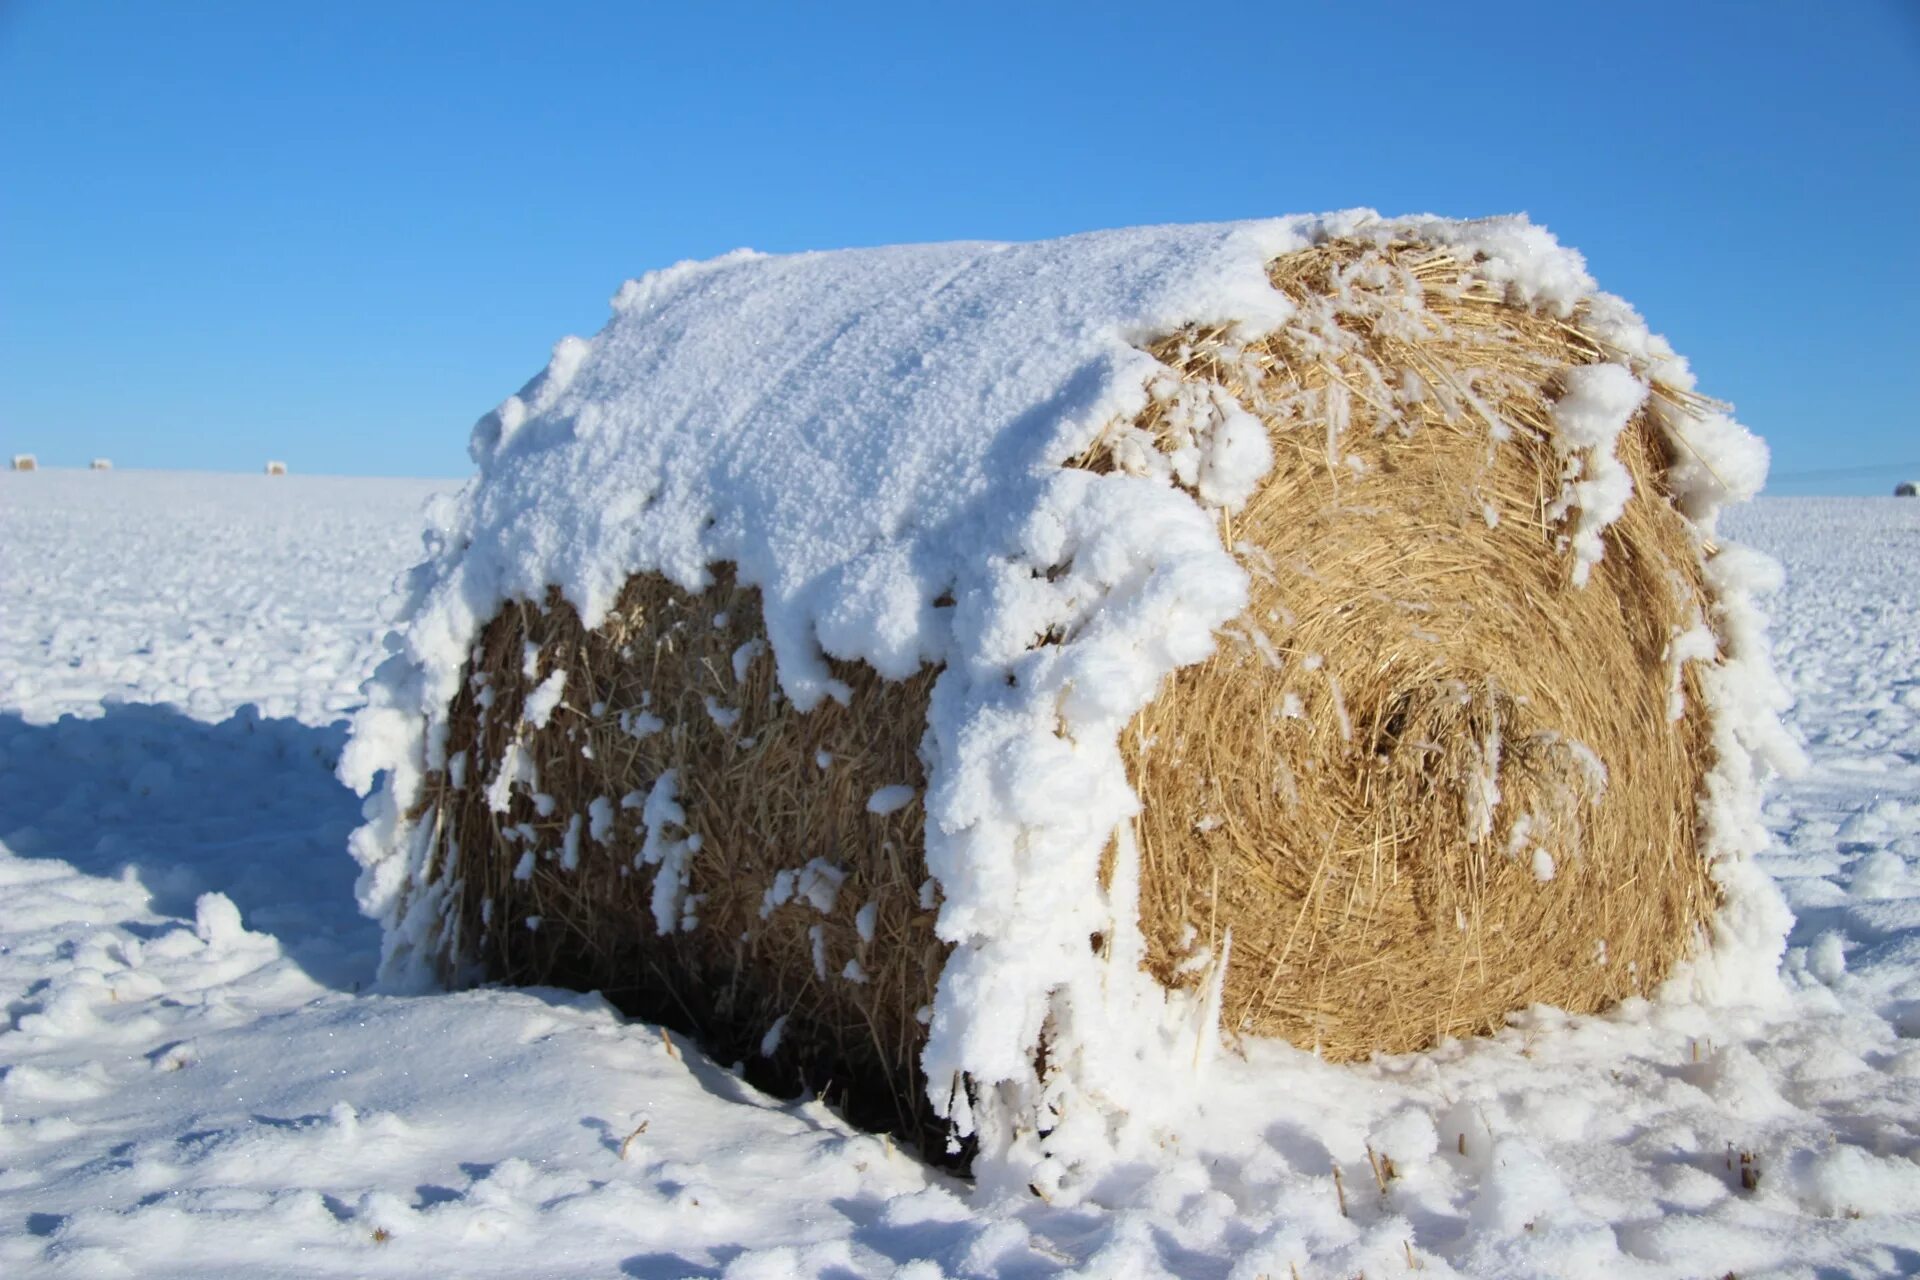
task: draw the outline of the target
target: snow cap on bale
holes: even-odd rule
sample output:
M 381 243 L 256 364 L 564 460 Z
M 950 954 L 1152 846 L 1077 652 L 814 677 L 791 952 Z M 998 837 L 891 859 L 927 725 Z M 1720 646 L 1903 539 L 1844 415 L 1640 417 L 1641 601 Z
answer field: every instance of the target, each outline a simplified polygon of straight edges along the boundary
M 1791 757 L 1753 593 L 1771 582 L 1769 562 L 1717 540 L 1717 511 L 1758 491 L 1767 457 L 1622 301 L 1597 292 L 1579 257 L 1524 221 L 1385 220 L 1361 211 L 1324 217 L 1106 232 L 1026 245 L 954 244 L 686 263 L 625 285 L 601 334 L 561 341 L 547 370 L 475 428 L 476 481 L 434 513 L 427 560 L 406 581 L 396 650 L 372 683 L 341 772 L 364 792 L 385 772 L 355 841 L 364 907 L 385 922 L 388 975 L 628 981 L 773 1055 L 867 1039 L 860 1068 L 980 1147 L 980 1171 L 1055 1193 L 1117 1151 L 1159 1140 L 1225 1033 L 1267 1033 L 1344 1058 L 1480 1030 L 1537 998 L 1592 1008 L 1671 979 L 1728 998 L 1767 994 L 1785 927 L 1779 896 L 1745 858 L 1761 844 L 1758 778 Z

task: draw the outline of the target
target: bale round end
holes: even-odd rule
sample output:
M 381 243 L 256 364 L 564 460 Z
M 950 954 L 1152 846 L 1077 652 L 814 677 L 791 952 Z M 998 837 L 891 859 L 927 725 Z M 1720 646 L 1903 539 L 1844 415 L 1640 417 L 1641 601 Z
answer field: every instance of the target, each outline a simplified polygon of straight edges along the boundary
M 1341 297 L 1330 340 L 1308 347 L 1295 326 L 1226 362 L 1219 333 L 1175 335 L 1155 352 L 1186 379 L 1219 381 L 1260 410 L 1276 453 L 1272 471 L 1246 507 L 1221 525 L 1251 579 L 1250 604 L 1210 660 L 1177 673 L 1124 739 L 1143 811 L 1136 824 L 1149 964 L 1170 985 L 1208 977 L 1201 954 L 1233 933 L 1222 1014 L 1227 1030 L 1282 1037 L 1338 1060 L 1421 1048 L 1443 1038 L 1498 1030 L 1510 1012 L 1540 1002 L 1586 1013 L 1652 990 L 1693 944 L 1716 899 L 1698 844 L 1698 803 L 1711 754 L 1699 690 L 1677 643 L 1708 616 L 1694 536 L 1665 493 L 1666 443 L 1644 406 L 1615 446 L 1635 490 L 1583 586 L 1557 505 L 1570 475 L 1550 418 L 1567 370 L 1605 358 L 1578 325 L 1514 307 L 1444 251 L 1342 242 L 1276 261 L 1272 278 L 1307 311 Z M 1257 385 L 1235 385 L 1228 368 L 1256 370 Z

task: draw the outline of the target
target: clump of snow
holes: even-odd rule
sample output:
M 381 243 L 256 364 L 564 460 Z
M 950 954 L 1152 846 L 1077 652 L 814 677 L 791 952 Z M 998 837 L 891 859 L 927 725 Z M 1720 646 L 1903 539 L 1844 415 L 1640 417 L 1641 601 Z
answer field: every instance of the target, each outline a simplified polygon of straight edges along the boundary
M 1795 1199 L 1811 1211 L 1826 1217 L 1857 1217 L 1861 1215 L 1910 1212 L 1920 1201 L 1920 1165 L 1911 1158 L 1876 1155 L 1853 1145 L 1835 1145 L 1822 1150 L 1803 1150 L 1792 1153 L 1785 1173 Z
M 249 935 L 242 922 L 240 912 L 231 899 L 222 893 L 210 892 L 200 896 L 195 905 L 195 933 L 203 943 L 213 947 L 229 947 L 244 941 Z
M 780 1015 L 770 1026 L 760 1042 L 759 1049 L 761 1057 L 771 1057 L 777 1052 L 783 1037 L 788 1020 L 787 1015 Z
M 701 835 L 685 831 L 686 814 L 678 799 L 679 771 L 670 769 L 660 774 L 640 805 L 645 836 L 641 851 L 636 855 L 635 866 L 657 867 L 650 900 L 656 931 L 665 936 L 685 927 L 690 917 L 685 909 L 689 880 L 688 865 L 703 845 Z
M 896 784 L 880 788 L 870 795 L 866 804 L 867 811 L 873 814 L 883 816 L 896 812 L 912 802 L 916 793 L 912 786 Z
M 595 797 L 590 803 L 588 812 L 589 826 L 589 834 L 595 842 L 604 845 L 610 842 L 614 834 L 615 810 L 613 802 L 607 797 Z
M 665 728 L 665 721 L 656 715 L 644 710 L 622 710 L 617 717 L 617 721 L 622 731 L 632 737 L 642 739 L 659 732 Z
M 562 670 L 556 670 L 544 679 L 526 698 L 524 709 L 524 717 L 527 723 L 536 729 L 544 728 L 548 723 L 553 712 L 561 702 L 567 680 L 567 673 Z
M 1574 554 L 1573 581 L 1583 587 L 1605 551 L 1601 533 L 1625 511 L 1633 492 L 1631 476 L 1614 452 L 1619 437 L 1647 399 L 1649 385 L 1624 365 L 1604 363 L 1567 371 L 1565 391 L 1551 409 L 1557 444 L 1567 458 L 1568 476 L 1560 497 L 1548 509 L 1549 518 L 1562 521 L 1571 509 L 1578 512 L 1570 537 Z
M 847 877 L 846 870 L 822 858 L 816 857 L 800 868 L 778 871 L 763 896 L 760 912 L 761 919 L 767 919 L 775 909 L 790 902 L 804 902 L 821 914 L 830 914 L 834 908 L 839 892 Z
M 731 656 L 731 666 L 736 683 L 745 683 L 752 662 L 767 651 L 766 643 L 758 638 L 745 642 L 736 648 Z
M 938 894 L 937 934 L 949 945 L 923 1061 L 930 1104 L 979 1144 L 984 1179 L 1071 1196 L 1079 1172 L 1163 1140 L 1193 1100 L 1164 1081 L 1212 1057 L 1208 995 L 1170 995 L 1143 973 L 1127 822 L 1138 806 L 1118 746 L 1119 733 L 1174 669 L 1203 659 L 1246 602 L 1246 572 L 1220 538 L 1218 520 L 1255 490 L 1271 460 L 1264 428 L 1230 394 L 1173 380 L 1142 344 L 1193 323 L 1252 340 L 1290 322 L 1300 309 L 1266 280 L 1268 261 L 1331 236 L 1444 244 L 1515 303 L 1567 318 L 1579 310 L 1609 359 L 1571 373 L 1554 417 L 1569 461 L 1559 508 L 1582 582 L 1632 489 L 1613 443 L 1644 402 L 1674 444 L 1674 498 L 1699 531 L 1723 662 L 1703 672 L 1717 761 L 1700 817 L 1725 902 L 1711 954 L 1676 981 L 1733 993 L 1765 986 L 1785 928 L 1777 891 L 1745 861 L 1760 847 L 1759 777 L 1794 760 L 1754 595 L 1768 585 L 1766 559 L 1716 541 L 1719 510 L 1758 491 L 1766 450 L 1726 415 L 1647 393 L 1653 381 L 1690 393 L 1692 375 L 1627 305 L 1596 290 L 1581 259 L 1522 218 L 1463 223 L 1353 213 L 1107 232 L 1032 244 L 951 244 L 684 263 L 624 285 L 600 334 L 563 340 L 546 370 L 476 426 L 470 449 L 480 473 L 458 502 L 440 509 L 394 613 L 407 624 L 368 690 L 340 776 L 365 793 L 384 775 L 355 839 L 364 909 L 384 921 L 389 976 L 430 969 L 445 898 L 426 886 L 431 837 L 408 819 L 428 772 L 444 768 L 445 714 L 478 630 L 502 605 L 559 591 L 596 627 L 632 573 L 653 570 L 696 592 L 722 561 L 759 594 L 779 691 L 801 710 L 851 695 L 827 660 L 861 661 L 894 680 L 939 663 L 924 744 L 927 865 Z M 667 773 L 642 803 L 659 930 L 690 927 L 685 867 L 698 850 Z M 1172 448 L 1138 450 L 1137 465 L 1102 475 L 1061 465 L 1160 395 Z M 488 799 L 538 782 L 510 748 Z M 885 814 L 914 799 L 911 788 L 883 787 L 868 808 Z M 1484 810 L 1497 805 L 1498 738 L 1489 740 Z M 657 717 L 621 715 L 630 733 L 659 732 Z M 1110 844 L 1121 850 L 1105 891 L 1099 865 Z M 797 874 L 763 909 L 804 894 Z M 713 701 L 706 710 L 724 729 L 736 711 Z M 760 651 L 734 652 L 737 679 Z M 817 927 L 815 971 L 828 977 Z

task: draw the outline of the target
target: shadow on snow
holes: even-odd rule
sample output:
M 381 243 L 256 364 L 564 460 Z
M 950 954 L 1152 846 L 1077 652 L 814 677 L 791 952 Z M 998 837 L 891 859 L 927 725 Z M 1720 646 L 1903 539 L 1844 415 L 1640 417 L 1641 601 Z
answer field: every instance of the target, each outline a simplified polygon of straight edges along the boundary
M 34 725 L 13 714 L 0 715 L 0 844 L 18 856 L 61 859 L 86 875 L 136 878 L 155 913 L 193 920 L 197 896 L 217 890 L 235 903 L 247 928 L 276 936 L 285 954 L 317 981 L 341 991 L 371 983 L 379 951 L 378 927 L 358 913 L 353 892 L 357 869 L 345 848 L 348 835 L 360 820 L 360 801 L 332 775 L 347 734 L 345 722 L 317 728 L 288 719 L 264 719 L 249 705 L 219 724 L 196 720 L 169 706 L 108 703 L 103 716 Z

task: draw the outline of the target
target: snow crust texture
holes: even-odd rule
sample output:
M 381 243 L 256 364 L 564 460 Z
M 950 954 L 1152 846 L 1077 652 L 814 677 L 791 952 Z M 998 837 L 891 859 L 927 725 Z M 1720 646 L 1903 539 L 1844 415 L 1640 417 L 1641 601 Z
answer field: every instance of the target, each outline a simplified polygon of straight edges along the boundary
M 1117 740 L 1171 671 L 1204 658 L 1246 599 L 1246 577 L 1217 528 L 1271 465 L 1265 428 L 1224 392 L 1183 406 L 1191 444 L 1135 475 L 1064 467 L 1107 426 L 1133 418 L 1169 373 L 1141 347 L 1190 323 L 1253 339 L 1290 322 L 1297 306 L 1266 279 L 1270 260 L 1333 235 L 1447 245 L 1517 304 L 1580 320 L 1610 358 L 1573 374 L 1556 410 L 1567 473 L 1552 515 L 1566 526 L 1576 583 L 1584 580 L 1633 489 L 1614 442 L 1655 386 L 1690 392 L 1688 369 L 1624 302 L 1598 292 L 1580 257 L 1520 218 L 1463 223 L 1353 213 L 1107 232 L 1031 244 L 952 244 L 686 263 L 625 284 L 601 333 L 558 343 L 548 368 L 474 429 L 475 481 L 434 514 L 428 554 L 404 592 L 400 646 L 370 687 L 341 776 L 373 798 L 352 846 L 363 865 L 361 904 L 385 924 L 388 978 L 426 984 L 441 937 L 446 895 L 431 889 L 432 829 L 408 821 L 428 773 L 445 768 L 446 714 L 480 629 L 510 599 L 540 601 L 556 586 L 592 629 L 632 573 L 655 570 L 692 591 L 723 561 L 760 592 L 782 691 L 802 710 L 839 695 L 825 657 L 864 661 L 890 679 L 940 664 L 924 743 L 927 865 L 941 892 L 937 933 L 953 947 L 941 975 L 922 1066 L 932 1108 L 980 1143 L 982 1175 L 1064 1196 L 1085 1172 L 1150 1150 L 1182 1122 L 1189 1092 L 1165 1081 L 1212 1056 L 1206 1001 L 1166 994 L 1142 970 L 1125 839 L 1113 893 L 1100 887 L 1099 862 L 1137 808 Z M 1727 899 L 1710 951 L 1677 980 L 1695 992 L 1765 995 L 1786 921 L 1776 892 L 1745 860 L 1759 847 L 1759 779 L 1794 760 L 1752 593 L 1770 583 L 1768 563 L 1728 547 L 1707 564 L 1717 610 L 1688 655 L 1721 659 L 1706 678 L 1717 763 L 1702 810 L 1703 844 Z M 1759 489 L 1766 450 L 1729 417 L 1660 395 L 1654 413 L 1683 460 L 1671 473 L 1676 500 L 1707 546 L 1722 507 Z M 661 928 L 679 919 L 672 882 L 697 849 L 654 849 Z M 1050 1072 L 1035 1071 L 1043 1036 Z
M 369 674 L 385 580 L 409 563 L 422 486 L 287 484 L 271 507 L 253 502 L 255 479 L 43 472 L 0 477 L 0 611 L 12 630 L 0 710 L 0 1228 L 0 1275 L 164 1277 L 340 1276 L 1121 1277 L 1442 1277 L 1856 1277 L 1909 1274 L 1920 1251 L 1920 782 L 1920 506 L 1890 499 L 1762 500 L 1727 520 L 1727 532 L 1781 558 L 1789 585 L 1769 603 L 1779 667 L 1798 700 L 1789 722 L 1811 765 L 1768 800 L 1757 866 L 1778 880 L 1794 918 L 1769 1000 L 1700 1002 L 1678 993 L 1585 1019 L 1536 1010 L 1497 1038 L 1341 1069 L 1274 1043 L 1220 1056 L 1192 1122 L 1152 1153 L 1112 1169 L 1074 1205 L 952 1181 L 811 1103 L 760 1096 L 729 1069 L 584 995 L 536 989 L 405 996 L 372 986 L 380 933 L 353 908 L 344 843 L 359 804 L 330 774 L 345 733 L 327 699 Z M 218 574 L 198 568 L 212 512 L 237 548 L 287 531 L 285 560 L 234 555 Z M 192 708 L 129 700 L 129 691 L 166 691 L 197 664 Z M 147 644 L 183 614 L 215 622 L 163 646 Z M 278 599 L 274 620 L 222 609 L 222 600 Z M 69 634 L 94 629 L 81 675 Z M 31 590 L 12 548 L 32 545 Z M 126 570 L 103 591 L 102 564 Z
M 445 482 L 304 477 L 246 478 L 175 472 L 112 473 L 44 470 L 34 474 L 35 488 L 0 492 L 0 701 L 38 717 L 99 715 L 102 698 L 175 705 L 204 720 L 224 715 L 238 700 L 259 706 L 262 715 L 326 723 L 361 705 L 363 674 L 384 652 L 380 633 L 368 630 L 368 616 L 380 616 L 396 562 L 418 558 L 417 511 Z M 76 592 L 85 590 L 96 602 L 85 608 Z

